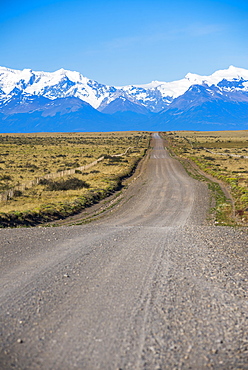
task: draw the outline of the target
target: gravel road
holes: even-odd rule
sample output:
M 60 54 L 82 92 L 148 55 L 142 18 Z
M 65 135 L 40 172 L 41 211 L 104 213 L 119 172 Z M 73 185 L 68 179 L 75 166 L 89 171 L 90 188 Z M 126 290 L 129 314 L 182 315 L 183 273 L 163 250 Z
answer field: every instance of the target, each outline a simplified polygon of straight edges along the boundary
M 1 339 L 0 369 L 113 369 L 248 369 L 248 344 L 247 253 L 248 237 L 247 230 L 208 226 L 205 220 L 209 203 L 207 186 L 189 177 L 179 163 L 168 155 L 158 134 L 154 134 L 153 148 L 139 175 L 126 190 L 122 201 L 103 217 L 86 225 L 50 228 L 0 229 L 1 259 L 0 276 L 1 280 L 0 301 Z

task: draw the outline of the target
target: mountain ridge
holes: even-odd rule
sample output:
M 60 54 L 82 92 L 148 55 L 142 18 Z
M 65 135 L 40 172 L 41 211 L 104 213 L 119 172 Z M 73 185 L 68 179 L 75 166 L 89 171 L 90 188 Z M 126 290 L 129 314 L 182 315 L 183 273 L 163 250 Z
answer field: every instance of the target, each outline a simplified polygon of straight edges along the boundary
M 44 131 L 56 130 L 56 120 L 58 128 L 65 130 L 68 129 L 68 122 L 71 121 L 71 131 L 80 129 L 80 121 L 82 130 L 92 131 L 99 130 L 107 131 L 111 129 L 140 129 L 143 123 L 144 129 L 160 128 L 168 131 L 173 125 L 188 122 L 194 127 L 206 127 L 210 124 L 217 124 L 226 129 L 230 127 L 237 127 L 248 128 L 248 70 L 231 66 L 227 69 L 216 71 L 212 75 L 204 76 L 188 73 L 183 79 L 171 82 L 155 81 L 144 85 L 108 86 L 87 78 L 78 72 L 63 69 L 53 72 L 32 71 L 31 69 L 15 70 L 0 66 L 0 132 L 9 128 L 15 130 L 16 122 L 25 131 L 25 121 L 27 122 L 26 129 L 32 129 L 31 121 L 42 120 L 38 126 L 43 127 Z

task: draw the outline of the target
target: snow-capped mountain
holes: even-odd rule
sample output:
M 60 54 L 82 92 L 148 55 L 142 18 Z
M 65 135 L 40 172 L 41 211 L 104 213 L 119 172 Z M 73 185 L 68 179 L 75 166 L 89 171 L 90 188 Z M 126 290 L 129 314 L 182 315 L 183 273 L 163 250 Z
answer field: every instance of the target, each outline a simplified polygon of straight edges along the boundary
M 36 72 L 29 69 L 17 70 L 0 67 L 0 123 L 5 122 L 5 130 L 10 122 L 33 122 L 34 115 L 37 129 L 43 129 L 43 118 L 51 117 L 60 122 L 71 122 L 71 130 L 75 129 L 73 125 L 73 116 L 77 117 L 77 131 L 80 131 L 80 122 L 86 122 L 92 126 L 97 121 L 105 125 L 106 122 L 119 129 L 123 126 L 128 129 L 127 119 L 131 130 L 135 128 L 131 126 L 134 121 L 142 126 L 142 122 L 146 122 L 144 129 L 160 126 L 164 123 L 169 124 L 185 119 L 185 113 L 189 121 L 197 116 L 197 122 L 231 124 L 241 122 L 248 127 L 248 119 L 246 111 L 248 104 L 248 70 L 231 66 L 227 69 L 217 71 L 209 76 L 205 76 L 189 73 L 181 80 L 170 82 L 154 81 L 148 84 L 123 86 L 108 86 L 87 78 L 78 72 L 61 69 L 54 72 Z M 32 124 L 27 127 L 32 129 Z M 49 130 L 45 125 L 44 130 Z M 91 131 L 96 129 L 91 126 Z M 169 130 L 166 126 L 163 130 Z M 235 110 L 235 117 L 232 115 Z
M 210 86 L 217 86 L 224 92 L 228 92 L 234 90 L 248 91 L 248 70 L 231 66 L 227 69 L 217 71 L 209 76 L 202 76 L 195 74 L 189 73 L 181 80 L 170 82 L 165 82 L 153 81 L 152 83 L 144 85 L 133 85 L 120 87 L 126 94 L 145 106 L 151 111 L 158 112 L 170 105 L 174 99 L 184 94 L 191 86 L 204 84 Z
M 59 98 L 75 97 L 89 104 L 94 108 L 98 108 L 105 99 L 110 97 L 116 92 L 116 88 L 101 84 L 85 77 L 78 72 L 61 69 L 52 73 L 46 72 L 35 72 L 29 69 L 25 69 L 21 71 L 0 67 L 0 102 L 5 103 L 17 96 L 23 96 L 24 98 L 28 96 L 40 96 L 52 100 Z
M 248 90 L 237 89 L 226 90 L 216 85 L 209 86 L 204 83 L 200 85 L 193 85 L 182 95 L 174 99 L 170 106 L 159 112 L 153 120 L 153 124 L 157 125 L 161 127 L 161 123 L 166 126 L 169 126 L 171 130 L 202 130 L 243 129 L 248 129 Z

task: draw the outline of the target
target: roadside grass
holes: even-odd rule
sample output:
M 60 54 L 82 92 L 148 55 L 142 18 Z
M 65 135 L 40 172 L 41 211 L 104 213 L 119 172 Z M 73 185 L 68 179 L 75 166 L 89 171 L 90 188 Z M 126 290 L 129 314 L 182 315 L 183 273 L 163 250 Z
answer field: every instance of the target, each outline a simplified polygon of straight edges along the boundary
M 226 198 L 221 189 L 219 184 L 208 180 L 210 190 L 215 198 L 215 205 L 211 211 L 215 213 L 216 223 L 224 225 L 232 225 L 237 224 L 244 225 L 248 225 L 248 130 L 241 131 L 228 131 L 208 132 L 184 131 L 170 132 L 162 133 L 169 147 L 179 158 L 194 162 L 201 170 L 222 182 L 228 189 L 234 201 L 234 210 L 230 201 Z
M 0 135 L 0 152 L 1 156 L 0 171 L 0 192 L 47 174 L 78 167 L 92 162 L 104 155 L 105 159 L 84 172 L 78 171 L 72 176 L 66 176 L 61 179 L 40 181 L 37 185 L 25 188 L 21 193 L 17 191 L 13 198 L 0 203 L 0 227 L 23 225 L 27 226 L 62 218 L 78 213 L 86 207 L 100 200 L 121 188 L 121 180 L 132 173 L 138 162 L 144 155 L 149 145 L 150 134 L 142 132 L 122 132 L 120 133 L 85 133 L 51 134 L 18 134 Z M 114 157 L 123 153 L 130 147 L 126 155 Z

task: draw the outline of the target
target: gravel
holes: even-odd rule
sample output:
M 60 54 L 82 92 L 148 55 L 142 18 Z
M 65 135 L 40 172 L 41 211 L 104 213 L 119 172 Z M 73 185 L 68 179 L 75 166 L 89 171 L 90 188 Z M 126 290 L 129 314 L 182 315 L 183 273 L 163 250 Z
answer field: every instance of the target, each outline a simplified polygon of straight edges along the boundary
M 2 369 L 206 369 L 248 369 L 248 345 L 247 252 L 248 238 L 247 229 L 212 226 L 208 226 L 206 219 L 209 202 L 207 186 L 191 179 L 177 161 L 169 157 L 160 139 L 156 138 L 151 157 L 137 178 L 126 191 L 121 202 L 97 220 L 89 224 L 68 227 L 16 229 L 0 229 L 1 241 L 0 298 L 1 343 L 0 364 Z

